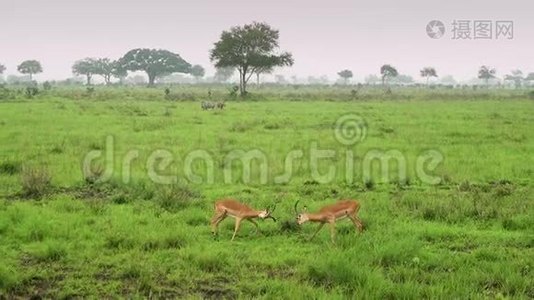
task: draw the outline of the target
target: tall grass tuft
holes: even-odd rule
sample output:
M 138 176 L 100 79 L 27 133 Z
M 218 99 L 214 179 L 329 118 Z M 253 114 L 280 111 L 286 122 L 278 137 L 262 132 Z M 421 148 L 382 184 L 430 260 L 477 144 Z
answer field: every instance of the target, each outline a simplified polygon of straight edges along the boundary
M 22 196 L 29 198 L 40 198 L 50 192 L 52 188 L 51 181 L 52 177 L 48 169 L 44 166 L 40 167 L 29 167 L 27 166 L 22 168 Z
M 194 201 L 200 198 L 200 193 L 194 190 L 188 186 L 183 184 L 174 184 L 172 185 L 166 186 L 159 190 L 155 198 L 156 203 L 166 210 L 171 212 L 175 212 L 179 210 L 184 209 L 191 205 Z
M 20 162 L 5 161 L 0 163 L 0 174 L 13 175 L 19 173 L 21 170 L 21 166 Z

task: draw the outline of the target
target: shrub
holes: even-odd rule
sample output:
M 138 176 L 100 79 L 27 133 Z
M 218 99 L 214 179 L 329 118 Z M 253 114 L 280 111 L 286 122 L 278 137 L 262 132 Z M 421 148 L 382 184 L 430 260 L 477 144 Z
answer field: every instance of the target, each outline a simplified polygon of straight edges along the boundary
M 237 97 L 237 93 L 239 90 L 239 86 L 235 85 L 233 86 L 229 89 L 229 95 L 231 98 L 235 98 Z
M 90 97 L 95 93 L 95 91 L 94 87 L 87 87 L 86 89 L 85 96 Z
M 45 81 L 43 84 L 43 89 L 46 91 L 48 91 L 52 89 L 52 85 L 49 81 Z
M 97 183 L 104 173 L 105 169 L 103 165 L 101 164 L 95 164 L 90 166 L 91 170 L 90 172 L 84 172 L 83 176 L 86 183 L 91 184 Z
M 31 198 L 39 198 L 43 196 L 50 191 L 51 187 L 51 175 L 46 167 L 24 167 L 22 170 L 22 192 L 23 196 Z
M 0 100 L 5 100 L 12 99 L 16 98 L 16 97 L 15 93 L 10 90 L 11 89 L 6 88 L 4 84 L 0 84 Z
M 28 86 L 27 88 L 26 86 L 25 93 L 26 97 L 30 99 L 34 97 L 39 94 L 39 89 L 36 87 L 32 86 Z
M 366 179 L 364 183 L 366 190 L 373 190 L 375 185 L 374 181 L 371 179 Z

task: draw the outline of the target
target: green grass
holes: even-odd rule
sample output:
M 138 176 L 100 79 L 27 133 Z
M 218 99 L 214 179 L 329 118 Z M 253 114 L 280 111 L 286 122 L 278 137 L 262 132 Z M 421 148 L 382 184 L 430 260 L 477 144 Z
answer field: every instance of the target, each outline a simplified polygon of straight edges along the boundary
M 148 90 L 146 99 L 133 99 L 102 89 L 115 99 L 73 99 L 65 94 L 77 94 L 75 89 L 31 100 L 0 102 L 0 296 L 25 298 L 37 295 L 49 298 L 76 297 L 257 298 L 534 298 L 534 146 L 532 101 L 516 99 L 462 100 L 334 101 L 230 101 L 224 111 L 202 111 L 198 102 L 173 102 L 149 98 L 157 90 Z M 359 199 L 365 231 L 358 235 L 349 220 L 337 223 L 337 243 L 333 246 L 325 229 L 312 241 L 306 240 L 314 232 L 316 224 L 294 225 L 293 204 L 298 199 L 312 211 L 341 198 Z M 214 200 L 231 196 L 260 209 L 277 201 L 276 222 L 259 222 L 263 234 L 257 236 L 253 226 L 246 221 L 234 242 L 230 242 L 234 222 L 227 220 L 221 224 L 219 239 L 213 239 L 208 226 Z M 404 182 L 395 177 L 397 167 L 392 165 L 391 180 L 384 180 L 374 167 L 370 181 L 362 177 L 362 158 L 371 150 L 398 150 L 406 157 L 408 180 Z M 224 156 L 235 150 L 261 150 L 267 158 L 268 182 L 261 185 L 258 161 L 252 162 L 251 183 L 240 182 L 241 164 L 232 165 L 235 175 L 231 183 L 224 184 Z M 112 179 L 104 183 L 84 178 L 81 171 L 83 157 L 91 150 L 107 151 L 106 136 L 113 136 L 114 155 Z M 346 113 L 357 113 L 368 122 L 367 136 L 360 144 L 346 147 L 338 143 L 333 134 L 335 120 Z M 194 183 L 184 178 L 184 160 L 188 152 L 203 149 L 214 159 L 214 183 Z M 147 159 L 157 149 L 169 151 L 174 161 L 159 174 L 178 176 L 178 182 L 172 186 L 153 183 L 147 173 Z M 442 180 L 437 186 L 423 183 L 414 171 L 417 157 L 429 148 L 440 152 L 445 160 L 431 173 Z M 335 149 L 335 157 L 319 162 L 319 171 L 324 174 L 331 165 L 337 169 L 333 182 L 319 185 L 310 175 L 310 143 L 316 142 L 319 149 Z M 301 148 L 305 158 L 295 162 L 290 182 L 277 185 L 273 179 L 284 172 L 285 154 Z M 138 150 L 138 157 L 132 162 L 130 183 L 123 183 L 123 160 L 130 150 Z M 345 181 L 345 152 L 352 150 L 356 161 L 353 183 Z M 194 173 L 205 179 L 207 173 L 203 162 L 194 162 Z

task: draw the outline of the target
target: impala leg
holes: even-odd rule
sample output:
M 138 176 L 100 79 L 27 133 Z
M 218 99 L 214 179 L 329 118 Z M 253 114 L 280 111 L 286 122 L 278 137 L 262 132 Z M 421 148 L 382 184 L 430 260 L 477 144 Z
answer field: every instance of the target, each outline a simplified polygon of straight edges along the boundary
M 236 234 L 240 228 L 240 226 L 242 219 L 240 218 L 236 218 L 235 224 L 235 228 L 231 241 L 233 241 L 236 235 Z
M 250 222 L 255 225 L 256 230 L 256 234 L 260 234 L 261 232 L 258 225 L 256 221 L 252 219 L 246 219 Z
M 330 228 L 330 232 L 331 240 L 334 245 L 335 241 L 335 221 L 331 221 L 330 223 L 329 221 Z
M 223 212 L 216 212 L 216 213 L 212 218 L 210 224 L 211 222 L 212 232 L 215 236 L 216 235 L 218 231 L 218 224 L 223 220 L 226 218 L 226 212 L 222 211 Z
M 216 227 L 216 234 L 218 234 L 218 227 L 221 222 L 225 219 L 226 219 L 227 215 L 228 214 L 225 214 L 223 215 L 217 220 L 215 225 Z
M 323 227 L 325 223 L 320 223 L 313 235 L 309 238 L 309 241 L 311 241 Z
M 355 215 L 349 215 L 349 217 L 358 231 L 361 232 L 363 231 L 363 225 L 360 219 Z

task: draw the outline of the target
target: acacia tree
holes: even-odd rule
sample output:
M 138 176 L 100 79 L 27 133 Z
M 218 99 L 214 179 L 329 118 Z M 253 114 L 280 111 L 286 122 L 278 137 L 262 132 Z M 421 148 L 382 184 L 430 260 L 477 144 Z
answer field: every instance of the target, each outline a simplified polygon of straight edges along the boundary
M 189 73 L 191 69 L 191 65 L 179 56 L 181 55 L 165 50 L 159 49 L 153 49 L 139 48 L 128 51 L 119 61 L 120 65 L 122 69 L 130 71 L 145 71 L 149 80 L 148 85 L 153 86 L 156 78 L 174 73 Z
M 486 66 L 481 66 L 478 73 L 478 78 L 484 80 L 487 86 L 489 83 L 489 79 L 495 78 L 496 70 L 496 69 Z
M 384 85 L 388 82 L 387 81 L 389 78 L 398 76 L 398 71 L 392 66 L 388 64 L 384 65 L 383 65 L 380 70 L 380 74 L 382 75 L 382 85 Z
M 23 74 L 29 74 L 30 80 L 32 80 L 33 76 L 33 74 L 37 74 L 42 72 L 43 70 L 41 65 L 39 61 L 35 60 L 26 60 L 21 63 L 17 68 L 18 71 Z
M 435 69 L 436 68 L 430 67 L 424 67 L 420 72 L 421 77 L 425 77 L 426 79 L 426 84 L 428 87 L 429 83 L 429 78 L 432 77 L 438 77 L 437 73 Z
M 521 70 L 517 69 L 511 71 L 511 74 L 505 75 L 504 81 L 505 80 L 514 82 L 515 88 L 520 88 L 522 84 L 525 79 L 523 76 L 523 72 Z
M 240 80 L 240 93 L 243 97 L 247 94 L 246 86 L 251 76 L 261 69 L 267 69 L 279 66 L 290 66 L 294 63 L 291 53 L 285 52 L 277 55 L 276 51 L 279 47 L 279 31 L 271 28 L 268 24 L 255 22 L 254 23 L 242 26 L 233 27 L 227 31 L 223 31 L 218 42 L 215 43 L 213 48 L 210 53 L 210 60 L 215 63 L 215 68 L 232 67 L 238 69 Z
M 72 71 L 74 75 L 82 75 L 86 76 L 86 83 L 87 85 L 91 85 L 91 81 L 92 77 L 94 74 L 98 74 L 97 59 L 91 58 L 84 58 L 86 59 L 79 60 L 74 63 L 72 67 Z
M 111 60 L 108 58 L 100 58 L 95 61 L 95 74 L 101 75 L 108 86 L 111 82 L 111 78 L 113 74 L 115 67 L 116 62 Z
M 119 79 L 120 84 L 123 84 L 124 80 L 128 75 L 128 71 L 122 67 L 122 66 L 119 61 L 115 61 L 113 64 L 112 75 L 117 78 Z
M 3 74 L 5 72 L 6 68 L 4 65 L 0 64 L 0 74 Z
M 205 70 L 202 66 L 197 64 L 191 67 L 190 74 L 195 77 L 195 78 L 198 82 L 205 74 Z
M 340 76 L 343 79 L 345 84 L 347 84 L 349 79 L 353 77 L 353 74 L 351 70 L 346 69 L 337 73 L 339 77 Z

